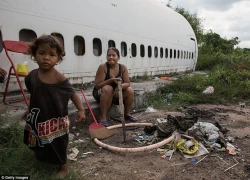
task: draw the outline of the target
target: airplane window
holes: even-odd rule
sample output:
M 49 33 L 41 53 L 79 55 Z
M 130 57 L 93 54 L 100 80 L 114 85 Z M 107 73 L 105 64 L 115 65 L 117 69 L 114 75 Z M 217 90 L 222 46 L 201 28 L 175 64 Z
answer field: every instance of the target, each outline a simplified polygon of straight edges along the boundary
M 95 56 L 100 56 L 102 53 L 102 44 L 100 39 L 96 38 L 94 38 L 93 41 L 93 52 Z
M 136 57 L 137 54 L 136 45 L 135 43 L 132 43 L 131 48 L 132 52 L 132 56 L 135 57 Z
M 108 48 L 112 47 L 116 47 L 115 42 L 113 40 L 109 40 L 108 43 Z
M 174 58 L 176 58 L 176 50 L 174 48 Z
M 151 58 L 152 56 L 152 50 L 151 46 L 148 46 L 148 57 Z
M 19 31 L 19 41 L 27 42 L 31 42 L 33 39 L 37 38 L 37 37 L 36 33 L 32 30 L 27 29 L 23 29 Z
M 177 54 L 178 60 L 180 57 L 180 51 L 178 49 Z
M 63 44 L 64 46 L 64 39 L 62 35 L 62 34 L 54 32 L 50 34 L 53 36 L 56 36 Z
M 165 58 L 168 58 L 168 48 L 166 48 L 165 51 Z
M 141 57 L 144 57 L 145 55 L 145 50 L 144 45 L 140 45 L 140 51 Z
M 193 55 L 193 51 L 192 54 L 192 60 L 194 58 Z M 0 51 L 1 51 L 1 50 L 0 49 Z
M 121 42 L 121 53 L 122 57 L 126 57 L 127 55 L 127 46 L 125 42 Z
M 163 58 L 163 48 L 160 48 L 160 57 Z
M 154 57 L 157 58 L 158 56 L 158 48 L 156 46 L 154 49 Z
M 0 54 L 2 52 L 3 48 L 2 41 L 3 43 L 2 33 L 0 29 Z
M 183 59 L 183 51 L 181 49 L 181 59 Z
M 170 49 L 170 58 L 172 58 L 172 49 Z
M 189 59 L 191 59 L 191 52 L 189 52 Z
M 81 36 L 75 36 L 74 39 L 74 50 L 75 54 L 81 56 L 85 54 L 85 41 L 83 37 Z

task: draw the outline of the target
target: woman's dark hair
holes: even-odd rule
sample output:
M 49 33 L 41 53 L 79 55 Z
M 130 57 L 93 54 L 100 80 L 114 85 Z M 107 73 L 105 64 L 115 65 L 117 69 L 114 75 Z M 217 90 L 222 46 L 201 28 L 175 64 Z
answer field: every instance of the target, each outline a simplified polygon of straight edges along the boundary
M 32 60 L 35 56 L 39 46 L 42 44 L 49 44 L 51 48 L 56 48 L 57 53 L 60 61 L 62 61 L 64 56 L 65 56 L 65 52 L 64 47 L 62 42 L 58 37 L 50 35 L 42 35 L 42 36 L 36 39 L 30 43 L 28 48 L 28 52 L 31 56 Z
M 108 47 L 107 54 L 108 57 L 108 52 L 111 50 L 115 51 L 118 57 L 120 58 L 120 54 L 118 49 L 114 47 L 110 47 L 109 49 Z

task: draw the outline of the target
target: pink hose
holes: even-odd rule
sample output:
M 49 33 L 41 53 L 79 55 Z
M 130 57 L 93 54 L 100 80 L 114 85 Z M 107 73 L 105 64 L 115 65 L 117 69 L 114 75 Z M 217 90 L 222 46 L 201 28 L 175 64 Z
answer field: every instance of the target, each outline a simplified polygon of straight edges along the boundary
M 107 149 L 112 151 L 125 153 L 126 152 L 143 152 L 152 150 L 160 147 L 174 140 L 175 138 L 175 134 L 173 134 L 173 135 L 166 139 L 165 139 L 162 141 L 152 145 L 142 147 L 134 148 L 122 148 L 113 146 L 103 143 L 96 138 L 94 139 L 95 143 L 103 148 Z M 150 123 L 127 123 L 129 124 L 125 124 L 126 127 L 133 126 L 151 126 L 154 124 Z M 114 129 L 120 127 L 122 127 L 122 124 L 118 124 L 120 125 L 109 126 L 108 129 Z

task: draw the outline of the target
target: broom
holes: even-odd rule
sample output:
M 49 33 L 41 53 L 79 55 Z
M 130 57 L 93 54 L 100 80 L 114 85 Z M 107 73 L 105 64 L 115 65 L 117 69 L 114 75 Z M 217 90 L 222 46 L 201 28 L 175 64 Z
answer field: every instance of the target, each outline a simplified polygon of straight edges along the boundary
M 89 126 L 89 130 L 91 138 L 94 139 L 94 138 L 101 139 L 105 139 L 109 137 L 110 137 L 115 134 L 114 131 L 107 128 L 101 124 L 98 123 L 94 115 L 92 110 L 86 97 L 83 90 L 81 90 L 82 93 L 89 110 L 91 114 L 94 121 L 94 123 L 93 123 Z

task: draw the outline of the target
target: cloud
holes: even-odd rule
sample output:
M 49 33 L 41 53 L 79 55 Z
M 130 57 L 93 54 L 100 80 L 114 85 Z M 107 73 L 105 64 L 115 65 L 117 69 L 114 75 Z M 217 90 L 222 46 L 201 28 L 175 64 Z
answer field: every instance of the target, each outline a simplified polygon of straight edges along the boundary
M 200 7 L 207 10 L 216 11 L 227 11 L 227 10 L 232 8 L 234 6 L 232 5 L 239 2 L 244 0 L 202 0 L 204 1 L 199 1 Z
M 236 37 L 240 38 L 241 43 L 238 45 L 243 48 L 245 47 L 250 48 L 250 0 L 188 0 L 190 1 L 184 0 L 171 0 L 171 7 L 175 7 L 179 6 L 187 10 L 191 13 L 197 12 L 200 18 L 204 19 L 203 23 L 205 30 L 211 29 L 212 31 L 221 35 L 221 37 L 225 37 L 228 39 Z M 169 0 L 159 0 L 166 4 Z

